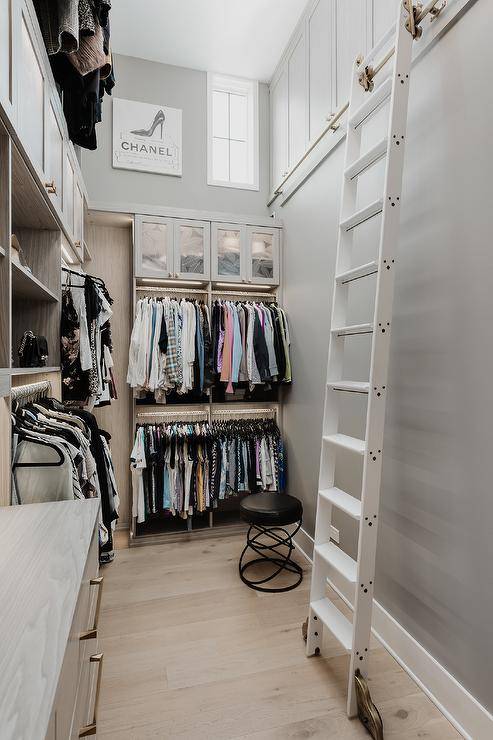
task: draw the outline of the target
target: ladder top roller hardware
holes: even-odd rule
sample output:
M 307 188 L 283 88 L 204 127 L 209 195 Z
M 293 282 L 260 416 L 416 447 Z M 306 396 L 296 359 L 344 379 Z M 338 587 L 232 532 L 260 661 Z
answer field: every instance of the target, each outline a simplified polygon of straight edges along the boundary
M 333 487 L 328 489 L 320 490 L 319 493 L 320 498 L 346 513 L 353 518 L 357 520 L 361 519 L 361 501 L 352 496 L 346 492 L 336 487 Z
M 328 443 L 343 448 L 360 455 L 364 455 L 366 451 L 366 444 L 365 440 L 338 433 L 332 435 L 324 436 L 323 439 Z
M 390 74 L 381 84 L 370 93 L 363 103 L 349 119 L 349 126 L 354 129 L 355 129 L 359 126 L 376 111 L 391 94 L 392 86 L 392 77 Z
M 328 387 L 338 391 L 342 391 L 353 392 L 363 394 L 369 394 L 369 387 L 370 387 L 368 382 L 352 381 L 328 381 Z
M 335 279 L 338 284 L 344 284 L 365 277 L 369 276 L 378 272 L 378 261 L 372 261 L 370 262 L 348 270 L 337 275 Z
M 353 214 L 348 218 L 341 222 L 340 226 L 342 230 L 349 231 L 365 222 L 366 221 L 381 213 L 383 209 L 383 198 L 379 198 Z
M 351 180 L 358 176 L 375 164 L 386 155 L 388 146 L 388 137 L 386 136 L 365 153 L 358 158 L 354 163 L 347 167 L 344 174 L 347 180 Z
M 335 544 L 331 542 L 319 545 L 316 545 L 314 550 L 316 556 L 320 557 L 323 561 L 332 567 L 346 579 L 350 583 L 356 583 L 357 575 L 357 564 L 355 560 L 348 555 Z
M 321 622 L 336 638 L 346 651 L 350 651 L 352 647 L 353 636 L 352 631 L 352 624 L 332 602 L 327 597 L 310 603 L 310 607 Z
M 332 329 L 331 332 L 333 335 L 344 336 L 373 333 L 373 323 L 368 323 L 364 324 L 350 325 Z

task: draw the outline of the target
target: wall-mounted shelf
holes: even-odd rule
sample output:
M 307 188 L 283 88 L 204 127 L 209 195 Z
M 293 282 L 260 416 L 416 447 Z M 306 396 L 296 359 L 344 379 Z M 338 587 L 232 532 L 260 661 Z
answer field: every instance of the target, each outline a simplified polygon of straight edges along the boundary
M 12 262 L 12 293 L 14 298 L 27 298 L 33 300 L 54 302 L 58 302 L 58 297 L 39 280 L 27 269 L 22 265 Z
M 41 367 L 23 368 L 12 368 L 11 371 L 12 376 L 32 375 L 37 374 L 42 374 L 56 372 L 60 372 L 61 369 L 60 366 L 52 366 L 48 367 L 42 366 Z

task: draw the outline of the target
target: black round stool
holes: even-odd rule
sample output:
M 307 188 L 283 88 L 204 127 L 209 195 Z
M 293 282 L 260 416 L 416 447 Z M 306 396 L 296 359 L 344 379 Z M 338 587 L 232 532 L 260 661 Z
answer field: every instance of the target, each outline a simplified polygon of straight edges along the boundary
M 301 501 L 290 495 L 274 492 L 265 492 L 246 496 L 240 503 L 240 517 L 250 525 L 247 535 L 247 542 L 239 559 L 239 573 L 243 582 L 251 588 L 258 591 L 276 593 L 292 590 L 300 584 L 303 576 L 301 567 L 290 558 L 294 547 L 292 539 L 301 527 L 303 510 Z M 262 579 L 254 580 L 247 576 L 246 571 L 253 565 L 259 563 L 271 563 L 274 571 Z M 285 570 L 294 574 L 294 583 L 280 588 L 265 586 Z M 243 562 L 249 548 L 260 556 L 247 562 Z M 294 531 L 290 534 L 285 527 L 293 524 L 297 525 Z

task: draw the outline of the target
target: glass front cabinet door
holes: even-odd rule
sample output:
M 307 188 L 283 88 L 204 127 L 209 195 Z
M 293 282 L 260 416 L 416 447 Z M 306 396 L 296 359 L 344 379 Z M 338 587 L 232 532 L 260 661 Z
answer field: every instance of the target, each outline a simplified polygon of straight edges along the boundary
M 249 283 L 256 284 L 279 285 L 279 230 L 259 227 L 248 227 L 247 236 L 248 274 L 247 279 Z
M 246 248 L 246 227 L 235 224 L 223 224 L 213 223 L 211 232 L 212 248 L 212 280 L 219 282 L 247 282 L 245 258 Z
M 165 218 L 141 216 L 136 215 L 135 220 L 135 277 L 145 277 L 168 278 L 174 274 L 173 264 L 173 220 Z
M 190 220 L 176 220 L 174 224 L 174 268 L 173 277 L 181 279 L 190 279 L 206 281 L 210 281 L 210 222 Z

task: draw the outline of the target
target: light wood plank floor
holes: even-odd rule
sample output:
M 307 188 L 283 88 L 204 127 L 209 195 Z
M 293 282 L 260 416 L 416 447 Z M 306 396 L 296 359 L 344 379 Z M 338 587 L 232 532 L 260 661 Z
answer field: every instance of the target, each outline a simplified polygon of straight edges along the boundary
M 307 614 L 309 570 L 300 588 L 284 594 L 260 594 L 244 586 L 237 575 L 237 563 L 244 537 L 231 537 L 119 550 L 114 562 L 104 568 L 105 584 L 100 627 L 101 645 L 105 658 L 97 738 L 116 740 L 196 740 L 242 740 L 338 739 L 369 738 L 359 721 L 349 721 L 345 714 L 346 655 L 330 635 L 325 638 L 324 657 L 305 658 L 301 625 Z M 384 719 L 386 738 L 444 740 L 461 737 L 382 647 L 372 649 L 371 674 L 371 693 Z

